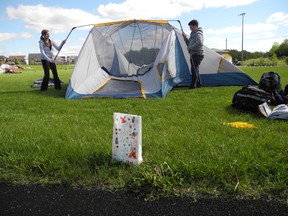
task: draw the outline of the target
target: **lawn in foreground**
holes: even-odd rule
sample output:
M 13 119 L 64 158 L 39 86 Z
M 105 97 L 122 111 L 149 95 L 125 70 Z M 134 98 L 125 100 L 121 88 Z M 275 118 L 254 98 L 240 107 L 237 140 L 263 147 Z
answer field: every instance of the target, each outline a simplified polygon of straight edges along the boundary
M 94 185 L 108 189 L 128 189 L 142 193 L 149 197 L 173 193 L 184 194 L 206 193 L 213 195 L 259 196 L 267 194 L 283 198 L 287 195 L 288 163 L 287 132 L 288 126 L 286 121 L 271 121 L 258 114 L 240 112 L 231 108 L 231 101 L 234 94 L 241 87 L 209 87 L 193 90 L 182 88 L 173 89 L 164 99 L 101 99 L 65 100 L 64 96 L 73 66 L 58 66 L 60 77 L 65 83 L 61 91 L 55 91 L 51 86 L 46 93 L 30 87 L 34 80 L 42 77 L 42 68 L 30 66 L 22 74 L 0 75 L 0 100 L 0 180 L 18 183 L 62 184 L 66 183 L 74 185 Z M 144 163 L 139 166 L 132 166 L 111 160 L 113 112 L 129 113 L 143 116 L 143 155 Z M 287 83 L 287 67 L 279 68 L 244 68 L 257 82 L 263 72 L 271 69 L 280 73 L 283 83 Z M 226 123 L 236 121 L 248 122 L 256 125 L 254 129 L 229 127 Z

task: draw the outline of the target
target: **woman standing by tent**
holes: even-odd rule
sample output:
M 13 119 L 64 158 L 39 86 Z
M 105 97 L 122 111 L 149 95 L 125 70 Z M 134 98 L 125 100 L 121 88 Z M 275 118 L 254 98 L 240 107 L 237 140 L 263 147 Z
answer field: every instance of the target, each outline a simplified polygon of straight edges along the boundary
M 192 81 L 190 87 L 191 88 L 200 88 L 202 85 L 199 72 L 199 67 L 204 57 L 203 40 L 204 42 L 203 32 L 201 27 L 198 27 L 198 21 L 194 19 L 195 20 L 191 20 L 188 24 L 191 31 L 189 40 L 188 38 L 187 38 L 185 33 L 183 31 L 183 36 L 186 43 L 188 47 L 188 50 L 190 54 L 190 58 L 192 77 Z
M 55 62 L 53 58 L 53 47 L 57 50 L 59 51 L 66 42 L 66 40 L 63 40 L 59 47 L 51 40 L 50 39 L 50 34 L 48 30 L 44 29 L 41 32 L 41 38 L 40 36 L 39 46 L 41 54 L 41 60 L 44 71 L 44 75 L 41 86 L 41 91 L 46 91 L 48 87 L 49 77 L 49 72 L 50 68 L 53 74 L 55 89 L 61 89 L 61 85 L 60 80 L 58 76 L 57 68 Z

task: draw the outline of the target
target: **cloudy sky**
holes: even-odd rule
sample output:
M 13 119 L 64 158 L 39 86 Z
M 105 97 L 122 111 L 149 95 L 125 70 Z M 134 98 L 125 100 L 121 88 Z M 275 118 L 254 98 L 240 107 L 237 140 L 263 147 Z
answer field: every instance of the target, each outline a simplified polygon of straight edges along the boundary
M 0 3 L 0 55 L 10 56 L 11 55 L 26 55 L 29 53 L 39 53 L 39 48 L 38 43 L 41 30 L 45 28 L 50 30 L 51 37 L 55 42 L 59 42 L 66 38 L 71 29 L 76 26 L 126 19 L 157 19 L 180 20 L 185 32 L 189 34 L 188 22 L 192 19 L 197 19 L 204 31 L 205 43 L 209 48 L 226 49 L 234 49 L 241 50 L 242 32 L 242 18 L 244 18 L 244 49 L 251 52 L 260 51 L 265 52 L 270 50 L 274 42 L 282 43 L 288 36 L 288 4 L 286 0 L 201 0 L 194 1 L 188 0 L 85 0 L 78 1 L 64 0 L 51 0 L 47 1 L 35 0 L 1 0 Z M 63 48 L 60 55 L 77 55 L 91 27 L 91 26 L 84 28 L 76 28 L 69 37 L 68 41 Z M 171 24 L 180 29 L 179 23 L 171 20 Z M 245 13 L 244 17 L 239 15 Z

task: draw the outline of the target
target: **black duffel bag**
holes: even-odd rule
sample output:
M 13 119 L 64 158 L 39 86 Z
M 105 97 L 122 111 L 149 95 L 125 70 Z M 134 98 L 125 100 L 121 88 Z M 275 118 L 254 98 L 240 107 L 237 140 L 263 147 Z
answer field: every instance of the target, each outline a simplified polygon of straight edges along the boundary
M 232 106 L 238 109 L 248 111 L 257 112 L 258 110 L 258 105 L 263 104 L 261 103 L 267 102 L 269 105 L 273 101 L 272 96 L 267 92 L 263 90 L 253 86 L 244 86 L 234 94 L 232 102 Z

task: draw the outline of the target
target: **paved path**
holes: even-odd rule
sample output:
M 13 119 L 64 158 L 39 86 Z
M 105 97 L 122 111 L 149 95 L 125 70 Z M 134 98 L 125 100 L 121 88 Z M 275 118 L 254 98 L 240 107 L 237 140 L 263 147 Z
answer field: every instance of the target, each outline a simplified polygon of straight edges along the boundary
M 35 215 L 39 216 L 44 215 L 62 216 L 60 215 L 72 216 L 107 215 L 111 216 L 116 215 L 132 215 L 130 216 L 144 215 L 151 216 L 155 215 L 159 216 L 164 215 L 195 215 L 199 216 L 203 215 L 207 216 L 212 215 L 230 215 L 262 215 L 281 216 L 288 215 L 288 205 L 281 203 L 274 200 L 270 201 L 264 200 L 243 200 L 216 198 L 203 198 L 196 201 L 190 198 L 171 197 L 159 199 L 155 201 L 147 202 L 131 193 L 120 192 L 114 193 L 93 189 L 89 189 L 72 188 L 68 186 L 41 186 L 37 185 L 19 186 L 14 186 L 0 182 L 0 215 L 3 216 L 18 216 Z

